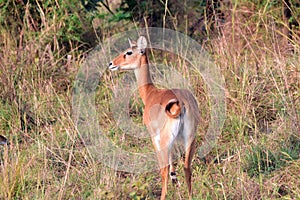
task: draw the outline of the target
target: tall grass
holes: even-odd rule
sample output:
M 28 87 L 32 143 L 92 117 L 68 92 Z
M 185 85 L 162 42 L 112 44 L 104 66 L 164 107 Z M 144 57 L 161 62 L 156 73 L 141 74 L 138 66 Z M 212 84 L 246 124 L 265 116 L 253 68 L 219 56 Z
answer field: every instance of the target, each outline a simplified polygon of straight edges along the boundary
M 104 15 L 86 17 L 81 4 L 71 1 L 47 1 L 49 5 L 36 2 L 37 7 L 33 7 L 31 2 L 22 5 L 13 0 L 12 4 L 0 3 L 2 7 L 0 32 L 1 36 L 0 63 L 0 133 L 9 139 L 9 146 L 0 146 L 0 199 L 157 199 L 160 194 L 160 180 L 159 173 L 155 172 L 139 175 L 117 172 L 92 159 L 82 143 L 72 120 L 71 100 L 72 96 L 72 84 L 77 72 L 92 44 L 85 40 L 82 35 L 93 35 L 101 41 L 114 33 L 134 26 L 127 21 L 110 21 Z M 227 119 L 217 145 L 205 159 L 194 158 L 193 191 L 195 199 L 300 199 L 300 154 L 300 97 L 299 38 L 298 27 L 290 28 L 291 38 L 283 34 L 283 28 L 288 26 L 282 19 L 281 7 L 268 1 L 256 5 L 247 1 L 238 4 L 233 1 L 230 5 L 223 5 L 221 9 L 224 18 L 222 22 L 215 24 L 207 17 L 206 26 L 211 23 L 214 29 L 206 29 L 207 36 L 197 29 L 193 32 L 193 37 L 204 42 L 204 48 L 209 51 L 222 72 L 226 82 Z M 101 112 L 99 123 L 104 126 L 111 140 L 125 148 L 136 150 L 146 147 L 152 149 L 150 141 L 138 141 L 129 137 L 116 127 L 108 105 L 112 95 L 112 82 L 117 78 L 108 73 L 102 76 L 104 80 L 98 87 L 96 100 L 98 108 Z M 201 135 L 209 123 L 207 98 L 201 80 L 195 78 L 193 88 L 201 105 L 205 106 L 202 110 L 203 122 L 197 137 L 200 143 Z M 194 18 L 185 17 L 183 24 L 167 5 L 163 5 L 163 20 L 166 27 L 170 21 L 174 29 L 189 34 L 187 28 Z M 184 199 L 187 195 L 183 173 L 179 173 L 179 187 L 169 187 L 168 199 Z M 134 95 L 132 99 L 131 112 L 133 119 L 140 123 L 141 106 L 140 102 Z M 183 60 L 172 60 L 168 62 L 171 66 L 179 62 L 185 67 Z M 159 59 L 164 60 L 161 55 L 168 59 L 175 59 L 172 55 L 158 54 Z M 298 12 L 293 6 L 294 20 L 299 21 Z M 178 172 L 183 172 L 181 163 L 178 161 Z

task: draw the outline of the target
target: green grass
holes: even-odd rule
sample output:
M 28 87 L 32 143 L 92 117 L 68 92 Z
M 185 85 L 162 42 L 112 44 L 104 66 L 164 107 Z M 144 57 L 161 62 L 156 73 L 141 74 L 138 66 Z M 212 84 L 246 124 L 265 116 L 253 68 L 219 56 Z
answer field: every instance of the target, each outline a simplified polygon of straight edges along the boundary
M 72 118 L 72 97 L 73 81 L 91 46 L 89 34 L 101 41 L 114 34 L 141 24 L 141 21 L 111 20 L 108 14 L 101 10 L 97 13 L 83 11 L 82 5 L 74 1 L 50 1 L 35 8 L 33 1 L 23 7 L 15 1 L 10 4 L 0 2 L 3 7 L 0 14 L 0 134 L 8 138 L 10 146 L 0 146 L 0 199 L 159 199 L 161 186 L 159 172 L 155 171 L 142 174 L 133 174 L 116 171 L 93 159 L 84 147 Z M 287 38 L 282 29 L 288 25 L 282 20 L 281 6 L 268 1 L 261 1 L 256 5 L 248 1 L 231 5 L 223 5 L 221 8 L 225 15 L 222 29 L 207 29 L 207 39 L 198 28 L 193 32 L 193 38 L 204 42 L 203 46 L 209 52 L 224 76 L 226 87 L 227 118 L 216 147 L 203 159 L 195 158 L 193 162 L 193 195 L 195 199 L 300 199 L 300 135 L 300 109 L 299 26 L 294 26 L 290 31 L 293 38 Z M 120 76 L 105 71 L 97 88 L 95 101 L 97 107 L 99 124 L 110 140 L 119 147 L 135 152 L 152 151 L 151 140 L 141 140 L 127 135 L 117 126 L 109 105 L 113 96 L 113 87 Z M 193 90 L 201 107 L 202 123 L 196 136 L 199 145 L 209 122 L 209 104 L 204 83 L 199 75 L 187 70 L 188 64 L 172 55 L 156 52 L 152 55 L 157 62 L 161 61 L 182 73 L 187 78 L 191 80 Z M 184 11 L 192 13 L 184 18 L 184 13 L 173 13 L 172 8 L 182 4 L 178 1 L 168 7 L 163 6 L 162 15 L 165 26 L 189 34 L 187 26 L 196 22 L 197 0 Z M 167 199 L 186 199 L 187 193 L 184 179 L 182 162 L 178 162 L 177 171 L 180 185 L 176 188 L 169 184 Z M 129 109 L 132 120 L 137 124 L 141 124 L 142 105 L 137 93 L 131 95 Z M 294 14 L 291 22 L 299 21 L 299 10 L 292 5 Z M 208 25 L 213 23 L 212 19 L 206 19 Z M 138 17 L 141 13 L 134 13 L 134 17 Z

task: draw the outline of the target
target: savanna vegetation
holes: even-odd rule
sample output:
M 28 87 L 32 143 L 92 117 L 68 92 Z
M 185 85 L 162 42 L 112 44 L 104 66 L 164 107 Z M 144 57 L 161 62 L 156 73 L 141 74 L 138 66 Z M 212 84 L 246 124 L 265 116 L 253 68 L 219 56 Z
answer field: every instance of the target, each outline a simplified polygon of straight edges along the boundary
M 296 0 L 240 0 L 206 0 L 161 0 L 153 1 L 131 0 L 43 0 L 0 0 L 0 135 L 7 137 L 8 145 L 4 145 L 2 136 L 0 143 L 0 199 L 159 199 L 161 186 L 159 172 L 151 172 L 143 174 L 133 174 L 116 171 L 91 158 L 84 146 L 72 119 L 72 91 L 77 72 L 90 51 L 104 40 L 117 33 L 139 27 L 163 27 L 182 32 L 199 42 L 211 56 L 224 77 L 226 88 L 226 120 L 217 144 L 209 154 L 203 159 L 196 157 L 193 162 L 193 199 L 300 199 L 300 32 L 299 28 L 300 12 L 300 2 Z M 113 83 L 118 77 L 110 71 L 103 75 L 101 82 L 97 88 L 97 104 L 100 115 L 99 122 L 106 131 L 109 138 L 116 144 L 125 149 L 138 150 L 152 147 L 149 141 L 138 141 L 122 132 L 116 125 L 108 105 L 113 93 Z M 201 105 L 202 123 L 196 138 L 200 144 L 209 122 L 209 105 L 203 80 L 190 82 Z M 168 199 L 185 199 L 187 195 L 181 163 L 177 162 L 179 186 L 175 187 L 169 186 Z M 130 108 L 131 115 L 137 123 L 141 122 L 142 105 L 137 95 L 133 100 Z M 173 60 L 174 56 L 158 53 L 159 59 L 166 60 L 171 64 L 184 63 Z

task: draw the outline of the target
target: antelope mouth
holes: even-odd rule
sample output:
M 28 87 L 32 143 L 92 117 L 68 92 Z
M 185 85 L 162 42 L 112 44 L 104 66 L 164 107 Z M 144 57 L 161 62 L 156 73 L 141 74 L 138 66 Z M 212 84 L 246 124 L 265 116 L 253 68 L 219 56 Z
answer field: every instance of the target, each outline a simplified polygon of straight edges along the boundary
M 114 71 L 118 70 L 119 67 L 117 66 L 109 66 L 109 69 L 112 71 Z
M 114 66 L 111 61 L 109 64 L 109 68 L 111 71 L 115 71 L 118 70 L 119 66 Z

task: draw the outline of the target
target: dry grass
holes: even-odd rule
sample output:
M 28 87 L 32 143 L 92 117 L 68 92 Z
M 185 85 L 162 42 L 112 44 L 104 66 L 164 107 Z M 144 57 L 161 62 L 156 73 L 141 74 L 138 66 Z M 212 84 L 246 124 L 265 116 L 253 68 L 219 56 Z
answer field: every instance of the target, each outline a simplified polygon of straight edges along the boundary
M 205 159 L 194 158 L 193 170 L 194 199 L 299 199 L 300 189 L 300 154 L 300 97 L 299 36 L 296 28 L 290 30 L 294 38 L 289 39 L 283 33 L 282 28 L 286 26 L 280 16 L 281 11 L 276 6 L 272 9 L 247 2 L 223 7 L 225 20 L 216 31 L 212 32 L 204 46 L 211 54 L 225 78 L 226 86 L 227 119 L 217 145 Z M 78 69 L 84 60 L 87 51 L 84 44 L 69 38 L 62 42 L 55 33 L 67 26 L 59 21 L 70 18 L 49 17 L 50 10 L 41 8 L 41 27 L 35 27 L 28 8 L 23 21 L 17 21 L 19 29 L 11 28 L 2 23 L 0 29 L 1 46 L 0 53 L 0 134 L 9 138 L 10 146 L 0 146 L 0 199 L 157 199 L 160 194 L 160 180 L 158 171 L 140 175 L 117 172 L 92 159 L 82 144 L 72 118 L 72 85 Z M 127 136 L 115 126 L 110 109 L 106 106 L 112 95 L 112 82 L 117 79 L 108 73 L 103 76 L 104 82 L 98 87 L 96 100 L 98 108 L 101 112 L 99 122 L 107 131 L 111 140 L 122 147 L 138 151 L 142 148 L 151 148 L 150 141 L 138 141 Z M 104 39 L 114 32 L 122 31 L 128 22 L 111 24 L 101 18 L 97 23 L 102 31 L 98 39 Z M 179 180 L 181 184 L 178 188 L 169 187 L 168 199 L 184 199 L 187 195 L 183 173 L 179 173 Z M 199 101 L 206 105 L 207 98 L 200 80 L 194 77 L 198 82 L 193 87 Z M 133 95 L 132 116 L 139 122 L 141 104 Z M 206 112 L 202 110 L 203 123 L 209 123 Z M 178 25 L 178 30 L 184 30 L 189 21 Z M 179 162 L 177 171 L 182 172 L 182 166 Z M 207 125 L 200 128 L 202 132 Z M 202 140 L 199 133 L 198 141 Z

